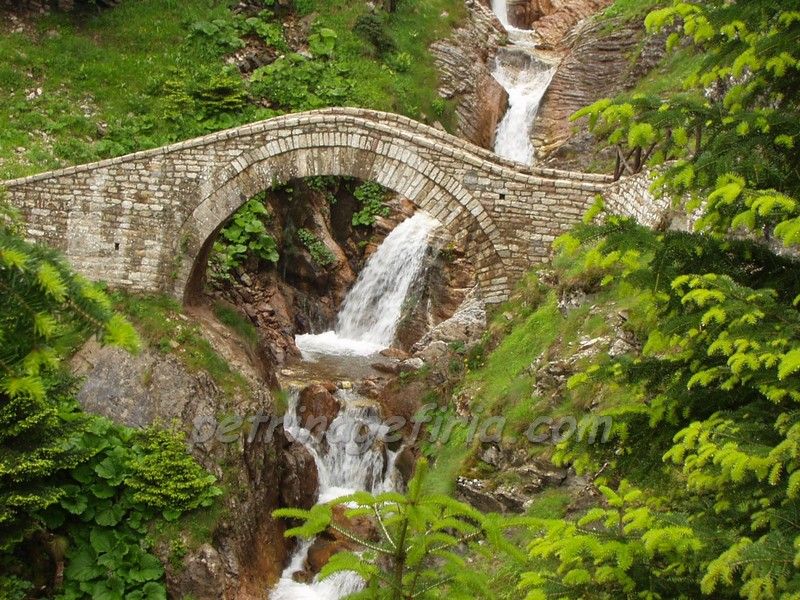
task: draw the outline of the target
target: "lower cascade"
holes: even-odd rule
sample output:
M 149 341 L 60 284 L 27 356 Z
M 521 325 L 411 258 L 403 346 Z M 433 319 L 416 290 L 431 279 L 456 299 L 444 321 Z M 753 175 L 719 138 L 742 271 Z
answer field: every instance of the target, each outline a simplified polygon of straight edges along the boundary
M 365 356 L 376 353 L 393 344 L 402 313 L 403 305 L 409 289 L 422 270 L 424 258 L 428 248 L 430 235 L 440 224 L 426 213 L 418 212 L 397 226 L 386 238 L 371 257 L 346 297 L 340 310 L 334 330 L 318 334 L 299 335 L 294 339 L 305 360 L 312 360 L 321 355 L 338 355 Z
M 296 415 L 298 393 L 296 389 L 291 393 L 284 426 L 287 433 L 306 448 L 313 456 L 318 473 L 319 485 L 317 503 L 323 503 L 359 491 L 378 493 L 395 490 L 399 487 L 400 478 L 394 466 L 397 452 L 384 447 L 380 442 L 388 432 L 382 422 L 378 405 L 367 403 L 354 392 L 339 390 L 336 395 L 342 406 L 341 411 L 331 423 L 325 435 L 318 439 L 309 431 L 301 426 Z M 304 570 L 306 558 L 314 539 L 300 542 L 288 565 L 270 596 L 271 600 L 336 600 L 359 590 L 364 583 L 357 574 L 349 572 L 338 573 L 324 580 L 315 579 L 308 583 L 296 581 L 293 575 Z

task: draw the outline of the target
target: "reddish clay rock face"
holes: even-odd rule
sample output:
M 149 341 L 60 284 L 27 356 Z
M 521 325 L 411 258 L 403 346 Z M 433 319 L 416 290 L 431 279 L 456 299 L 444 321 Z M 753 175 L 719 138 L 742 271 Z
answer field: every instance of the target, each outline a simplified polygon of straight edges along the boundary
M 314 383 L 304 388 L 300 393 L 296 409 L 296 413 L 299 423 L 316 437 L 321 437 L 327 430 L 331 423 L 339 413 L 341 406 L 326 385 Z
M 568 49 L 542 101 L 534 126 L 533 141 L 537 157 L 549 166 L 565 169 L 586 170 L 598 161 L 598 145 L 582 121 L 577 126 L 569 120 L 571 114 L 601 98 L 615 95 L 634 86 L 658 61 L 663 54 L 663 37 L 646 35 L 642 23 L 617 23 L 610 29 L 606 23 L 588 19 L 573 30 L 564 42 Z

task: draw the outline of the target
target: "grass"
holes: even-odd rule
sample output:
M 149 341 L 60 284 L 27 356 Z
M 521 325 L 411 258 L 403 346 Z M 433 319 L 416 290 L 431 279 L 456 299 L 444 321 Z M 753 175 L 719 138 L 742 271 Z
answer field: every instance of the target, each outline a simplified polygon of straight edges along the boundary
M 158 118 L 158 107 L 152 92 L 159 81 L 178 71 L 221 61 L 221 53 L 212 46 L 187 39 L 187 27 L 193 20 L 221 17 L 229 11 L 226 4 L 209 0 L 164 1 L 160 0 L 141 0 L 122 3 L 112 10 L 76 15 L 55 14 L 38 18 L 26 33 L 0 33 L 0 97 L 0 178 L 19 176 L 34 172 L 160 144 L 171 138 L 170 124 Z M 103 123 L 107 125 L 111 139 L 102 134 Z M 26 100 L 39 87 L 42 95 Z
M 626 21 L 631 21 L 635 19 L 639 19 L 643 20 L 649 12 L 665 4 L 665 0 L 615 0 L 613 4 L 602 13 L 601 18 L 606 19 L 620 19 Z
M 239 338 L 243 341 L 249 350 L 256 351 L 259 344 L 259 337 L 258 330 L 249 319 L 229 304 L 217 301 L 213 307 L 213 312 L 219 321 L 237 334 Z
M 256 120 L 299 107 L 278 105 L 277 110 L 262 108 L 258 97 L 214 115 L 214 93 L 205 93 L 224 69 L 225 48 L 214 39 L 190 34 L 192 23 L 233 19 L 229 1 L 208 0 L 136 0 L 108 10 L 37 17 L 23 33 L 12 33 L 0 27 L 0 162 L 0 180 L 117 155 L 156 146 Z M 318 25 L 333 29 L 338 37 L 334 60 L 351 88 L 344 104 L 391 111 L 430 122 L 439 120 L 452 127 L 453 107 L 437 97 L 438 78 L 428 46 L 435 40 L 447 36 L 466 14 L 461 0 L 429 0 L 423 3 L 405 0 L 387 22 L 387 30 L 397 48 L 391 56 L 377 57 L 371 46 L 352 31 L 357 18 L 368 10 L 365 4 L 340 0 L 305 0 L 297 3 L 304 12 L 318 14 Z M 188 95 L 195 98 L 191 110 L 175 106 Z M 404 54 L 408 68 L 393 68 L 398 54 Z M 246 81 L 237 84 L 247 93 Z
M 214 349 L 210 343 L 203 335 L 199 327 L 183 315 L 179 303 L 173 299 L 163 295 L 136 296 L 119 292 L 115 297 L 118 310 L 128 316 L 134 324 L 142 337 L 146 341 L 154 348 L 164 353 L 173 353 L 192 371 L 206 371 L 228 397 L 241 393 L 248 393 L 250 389 L 246 379 L 239 373 L 232 370 L 230 366 Z

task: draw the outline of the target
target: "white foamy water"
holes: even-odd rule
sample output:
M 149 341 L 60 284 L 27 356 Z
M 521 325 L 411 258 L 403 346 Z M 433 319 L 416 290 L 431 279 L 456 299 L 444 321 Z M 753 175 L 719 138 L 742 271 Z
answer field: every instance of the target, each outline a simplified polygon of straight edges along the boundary
M 534 150 L 531 140 L 531 134 L 540 103 L 556 71 L 555 67 L 538 59 L 534 55 L 535 49 L 534 32 L 513 27 L 508 20 L 508 9 L 506 0 L 492 0 L 492 9 L 509 35 L 510 46 L 499 51 L 495 60 L 495 67 L 492 75 L 508 93 L 508 108 L 495 133 L 494 153 L 505 158 L 529 165 L 534 163 Z
M 491 5 L 492 10 L 496 15 L 505 29 L 508 30 L 512 29 L 508 19 L 507 0 L 492 0 Z
M 555 68 L 526 54 L 506 51 L 498 53 L 495 69 L 493 75 L 508 93 L 508 109 L 497 128 L 494 149 L 495 153 L 505 158 L 529 165 L 534 162 L 534 150 L 531 140 L 531 133 L 540 103 L 555 73 Z
M 368 356 L 392 345 L 401 317 L 404 303 L 409 289 L 422 270 L 425 255 L 428 248 L 430 234 L 439 226 L 439 222 L 423 212 L 418 212 L 396 227 L 385 239 L 368 261 L 354 285 L 348 293 L 338 314 L 335 330 L 317 334 L 307 334 L 296 336 L 295 341 L 305 360 L 313 360 L 323 355 Z
M 357 491 L 379 493 L 397 489 L 400 479 L 394 465 L 397 452 L 389 451 L 380 440 L 387 432 L 385 425 L 381 424 L 379 408 L 374 405 L 366 404 L 354 393 L 341 390 L 336 395 L 343 408 L 330 425 L 323 440 L 318 440 L 307 430 L 301 427 L 296 415 L 298 392 L 293 389 L 284 424 L 285 430 L 308 450 L 314 458 L 319 477 L 318 503 L 324 503 Z M 305 569 L 305 561 L 313 540 L 301 542 L 270 595 L 271 600 L 336 600 L 360 590 L 364 583 L 357 574 L 350 572 L 338 573 L 324 580 L 315 579 L 309 583 L 294 582 L 293 575 Z

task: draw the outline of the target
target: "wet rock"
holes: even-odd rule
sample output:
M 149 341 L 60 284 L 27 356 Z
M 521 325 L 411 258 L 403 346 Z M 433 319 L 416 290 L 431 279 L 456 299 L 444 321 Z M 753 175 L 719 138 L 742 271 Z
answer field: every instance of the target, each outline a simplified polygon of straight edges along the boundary
M 409 481 L 413 475 L 417 459 L 414 450 L 409 446 L 405 446 L 399 452 L 395 460 L 395 467 L 402 477 L 405 482 Z
M 282 506 L 310 509 L 316 503 L 319 485 L 317 468 L 313 456 L 300 442 L 293 442 L 283 451 L 282 474 L 280 489 Z
M 383 373 L 395 375 L 400 373 L 401 369 L 399 364 L 395 362 L 391 363 L 376 362 L 371 364 L 371 367 L 377 371 Z
M 296 408 L 296 415 L 301 426 L 309 430 L 316 438 L 322 436 L 339 413 L 341 406 L 339 402 L 325 385 L 316 383 L 303 388 L 300 392 Z

